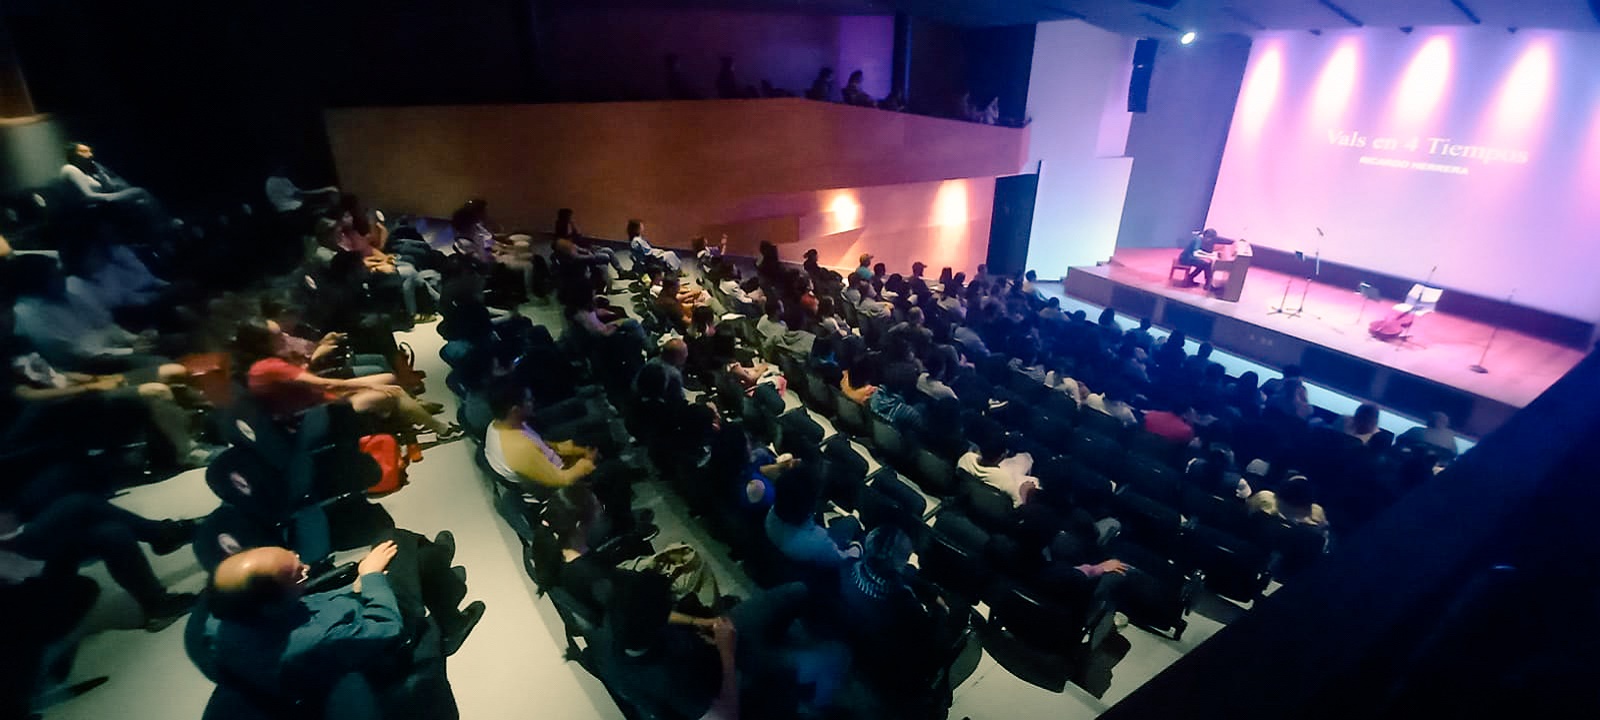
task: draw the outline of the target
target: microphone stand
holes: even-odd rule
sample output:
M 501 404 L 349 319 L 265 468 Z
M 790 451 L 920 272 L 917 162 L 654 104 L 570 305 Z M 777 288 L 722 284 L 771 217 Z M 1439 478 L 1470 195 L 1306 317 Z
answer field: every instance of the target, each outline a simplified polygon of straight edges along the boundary
M 1313 272 L 1306 275 L 1299 307 L 1292 313 L 1297 316 L 1303 313 L 1304 308 L 1309 289 L 1315 275 L 1319 274 L 1320 270 L 1320 248 L 1315 252 L 1315 257 L 1312 264 Z
M 1285 283 L 1284 292 L 1280 302 L 1279 306 L 1274 307 L 1269 315 L 1276 315 L 1280 314 L 1293 317 L 1298 315 L 1298 311 L 1292 312 L 1287 310 L 1287 300 L 1294 279 L 1292 275 Z
M 1472 372 L 1480 374 L 1488 374 L 1489 370 L 1484 364 L 1488 354 L 1494 343 L 1501 328 L 1501 323 L 1496 323 L 1493 327 L 1489 338 L 1485 345 L 1478 362 L 1468 367 Z M 1510 304 L 1517 290 L 1513 289 L 1508 295 L 1506 303 Z

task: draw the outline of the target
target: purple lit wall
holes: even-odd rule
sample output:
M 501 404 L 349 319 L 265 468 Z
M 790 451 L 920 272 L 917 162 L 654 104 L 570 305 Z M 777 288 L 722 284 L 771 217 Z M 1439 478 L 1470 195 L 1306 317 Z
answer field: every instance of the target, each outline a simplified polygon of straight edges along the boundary
M 1223 233 L 1282 250 L 1320 251 L 1324 259 L 1421 280 L 1437 265 L 1434 281 L 1446 287 L 1493 298 L 1516 291 L 1515 302 L 1588 321 L 1600 320 L 1600 284 L 1593 280 L 1600 256 L 1600 74 L 1600 45 L 1589 35 L 1527 30 L 1514 34 L 1487 28 L 1420 28 L 1408 35 L 1387 29 L 1323 33 L 1266 33 L 1255 38 L 1207 222 Z

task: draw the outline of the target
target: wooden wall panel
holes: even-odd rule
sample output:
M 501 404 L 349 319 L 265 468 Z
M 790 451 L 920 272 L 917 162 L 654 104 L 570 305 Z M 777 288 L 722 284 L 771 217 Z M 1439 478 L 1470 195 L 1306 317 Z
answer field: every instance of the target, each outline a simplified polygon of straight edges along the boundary
M 817 211 L 818 192 L 855 188 L 863 199 L 864 218 L 883 217 L 885 235 L 920 236 L 931 247 L 896 241 L 897 253 L 935 252 L 952 257 L 983 256 L 991 206 L 982 204 L 984 182 L 969 187 L 966 215 L 922 221 L 904 218 L 930 217 L 940 181 L 968 178 L 987 179 L 987 196 L 992 206 L 992 177 L 1019 172 L 1024 161 L 1028 131 L 794 99 L 334 109 L 327 112 L 327 128 L 342 187 L 389 211 L 444 216 L 468 197 L 486 198 L 493 218 L 505 228 L 548 230 L 559 207 L 572 207 L 585 234 L 619 240 L 629 217 L 645 219 L 652 243 L 686 248 L 691 237 L 726 226 L 779 217 L 801 217 Z M 901 191 L 875 191 L 890 186 L 913 186 Z M 756 244 L 752 238 L 737 238 L 735 245 Z

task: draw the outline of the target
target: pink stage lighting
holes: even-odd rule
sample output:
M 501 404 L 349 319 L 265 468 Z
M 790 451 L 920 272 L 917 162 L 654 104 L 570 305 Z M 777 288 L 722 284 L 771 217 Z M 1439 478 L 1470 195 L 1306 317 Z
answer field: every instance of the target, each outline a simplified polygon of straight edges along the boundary
M 829 219 L 826 225 L 826 233 L 831 234 L 845 232 L 862 227 L 862 221 L 863 208 L 854 191 L 846 190 L 838 193 L 829 203 L 827 211 Z
M 1556 80 L 1552 51 L 1547 41 L 1539 40 L 1530 44 L 1524 51 L 1506 78 L 1497 95 L 1495 103 L 1493 132 L 1500 137 L 1519 137 L 1534 129 L 1543 118 L 1551 92 Z
M 1274 108 L 1284 72 L 1282 49 L 1275 44 L 1266 48 L 1249 69 L 1239 103 L 1240 130 L 1251 139 L 1257 136 Z
M 1357 81 L 1359 56 L 1358 41 L 1355 37 L 1346 37 L 1325 64 L 1317 80 L 1312 110 L 1312 119 L 1318 130 L 1338 126 L 1350 104 Z
M 934 199 L 933 226 L 965 226 L 970 222 L 969 213 L 969 200 L 965 180 L 949 180 L 941 183 Z
M 1405 127 L 1418 127 L 1431 117 L 1444 97 L 1451 81 L 1454 58 L 1451 39 L 1444 35 L 1437 35 L 1425 42 L 1406 69 L 1393 100 L 1394 120 Z

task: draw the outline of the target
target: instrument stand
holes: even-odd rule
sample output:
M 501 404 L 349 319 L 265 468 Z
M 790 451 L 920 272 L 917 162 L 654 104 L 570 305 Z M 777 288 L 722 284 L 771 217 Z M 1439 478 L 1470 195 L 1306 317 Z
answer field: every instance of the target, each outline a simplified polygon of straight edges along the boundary
M 1469 366 L 1469 370 L 1475 373 L 1482 374 L 1488 374 L 1489 370 L 1484 364 L 1488 354 L 1498 336 L 1500 329 L 1500 325 L 1496 324 L 1492 329 L 1490 337 L 1486 343 L 1477 363 Z M 1509 305 L 1514 297 L 1516 291 L 1514 289 L 1508 296 L 1506 301 Z

